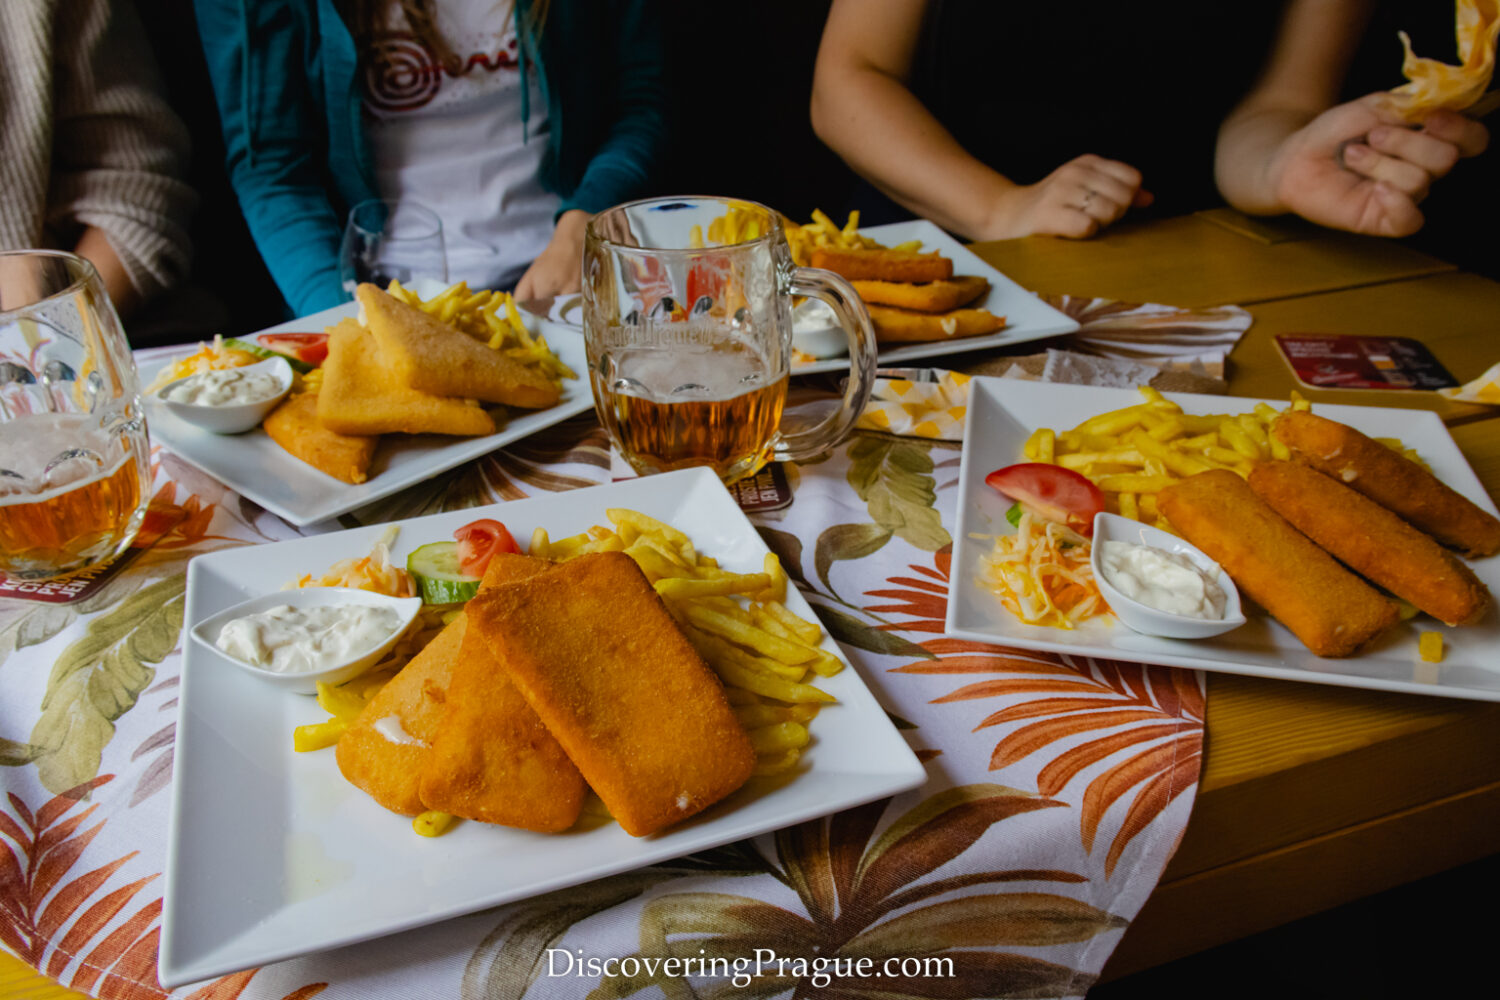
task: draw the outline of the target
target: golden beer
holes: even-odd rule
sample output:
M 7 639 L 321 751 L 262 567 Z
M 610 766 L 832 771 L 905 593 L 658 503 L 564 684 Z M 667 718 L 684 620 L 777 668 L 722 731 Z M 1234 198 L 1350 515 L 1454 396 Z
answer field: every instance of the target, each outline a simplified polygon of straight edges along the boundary
M 787 392 L 787 377 L 723 398 L 664 401 L 594 385 L 607 428 L 625 458 L 640 475 L 698 466 L 710 466 L 726 483 L 756 472 L 770 459 Z
M 145 441 L 111 441 L 96 429 L 73 438 L 93 456 L 104 456 L 110 464 L 102 469 L 94 457 L 71 459 L 59 472 L 56 486 L 42 491 L 6 491 L 5 478 L 0 478 L 0 573 L 24 579 L 54 576 L 93 565 L 116 554 L 135 535 L 142 513 L 142 463 L 134 452 Z M 35 446 L 55 435 L 70 436 L 68 424 L 82 423 L 82 416 L 45 416 L 31 422 L 41 426 L 25 428 Z M 10 423 L 5 430 L 20 439 L 22 428 Z M 49 444 L 41 446 L 39 452 L 57 454 Z M 0 449 L 0 459 L 6 458 L 5 449 Z

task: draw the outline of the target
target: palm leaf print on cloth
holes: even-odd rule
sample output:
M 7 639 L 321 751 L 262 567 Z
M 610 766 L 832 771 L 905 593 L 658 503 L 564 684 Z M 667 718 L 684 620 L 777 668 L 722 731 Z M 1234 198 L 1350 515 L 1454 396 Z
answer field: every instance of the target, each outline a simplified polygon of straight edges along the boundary
M 628 996 L 656 984 L 670 1000 L 788 995 L 799 998 L 1031 997 L 1082 993 L 1094 978 L 1030 953 L 1050 946 L 1076 943 L 1124 926 L 1124 920 L 1063 893 L 1064 886 L 1086 882 L 1084 876 L 1058 870 L 968 871 L 935 878 L 935 873 L 960 857 L 995 825 L 1023 813 L 1064 806 L 1060 802 L 991 783 L 951 788 L 930 797 L 880 827 L 893 801 L 886 800 L 779 831 L 774 837 L 780 866 L 767 864 L 766 871 L 794 893 L 799 904 L 791 909 L 745 895 L 710 892 L 670 893 L 649 900 L 640 911 L 640 949 L 634 956 L 640 975 L 605 977 L 589 995 L 592 1000 Z M 779 958 L 737 984 L 722 971 L 762 950 Z M 723 959 L 700 979 L 668 975 L 664 961 Z M 943 960 L 903 974 L 900 959 L 914 956 Z M 862 977 L 853 971 L 860 958 L 882 974 Z
M 933 705 L 995 700 L 1007 703 L 973 719 L 973 731 L 991 730 L 1002 734 L 991 755 L 990 768 L 996 770 L 1023 762 L 1035 768 L 1038 794 L 1057 795 L 1074 780 L 1087 780 L 1079 818 L 1083 846 L 1091 852 L 1107 813 L 1119 803 L 1129 802 L 1105 853 L 1105 874 L 1112 874 L 1126 846 L 1169 804 L 1195 784 L 1201 763 L 1204 698 L 1199 674 L 1171 668 L 1041 653 L 958 639 L 934 638 L 919 644 L 929 659 L 893 668 L 892 673 L 919 675 L 989 674 L 986 678 L 931 699 Z M 890 577 L 891 586 L 866 593 L 891 602 L 869 606 L 866 611 L 912 616 L 899 629 L 942 633 L 950 566 L 949 552 L 936 552 L 933 567 L 910 565 L 911 576 Z

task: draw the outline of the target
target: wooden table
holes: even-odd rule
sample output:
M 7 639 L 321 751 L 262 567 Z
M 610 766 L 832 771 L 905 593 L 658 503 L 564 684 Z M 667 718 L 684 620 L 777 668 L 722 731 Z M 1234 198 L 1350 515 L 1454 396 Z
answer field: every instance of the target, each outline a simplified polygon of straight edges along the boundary
M 1210 676 L 1205 767 L 1195 810 L 1179 851 L 1105 970 L 1105 979 L 1126 974 L 1482 857 L 1500 847 L 1500 705 L 1290 683 L 1219 674 Z M 1315 331 L 1417 336 L 1460 379 L 1472 378 L 1500 357 L 1493 318 L 1500 313 L 1500 286 L 1394 244 L 1332 233 L 1272 243 L 1253 239 L 1197 216 L 1111 230 L 1087 243 L 1038 238 L 976 245 L 975 251 L 1032 289 L 1196 306 L 1236 303 L 1250 307 L 1257 321 L 1231 357 L 1231 392 L 1282 399 L 1296 386 L 1271 341 L 1276 332 Z M 1500 410 L 1446 403 L 1426 394 L 1308 392 L 1313 399 L 1433 409 L 1442 416 L 1492 496 L 1500 497 Z M 77 996 L 0 953 L 0 998 L 47 1000 Z
M 1104 980 L 1128 974 L 1486 856 L 1500 848 L 1500 704 L 1431 698 L 1214 674 L 1210 675 L 1205 763 L 1194 813 L 1178 852 L 1104 971 Z M 1500 358 L 1494 323 L 1500 312 L 1500 284 L 1455 270 L 1392 244 L 1338 234 L 1273 244 L 1251 239 L 1200 217 L 1106 232 L 1085 246 L 1041 238 L 977 245 L 976 252 L 1031 288 L 1191 306 L 1247 305 L 1256 321 L 1230 357 L 1230 391 L 1236 395 L 1284 399 L 1294 388 L 1316 401 L 1429 409 L 1441 416 L 1492 497 L 1500 499 L 1500 408 L 1451 403 L 1429 393 L 1316 391 L 1299 388 L 1273 342 L 1276 333 L 1311 332 L 1408 336 L 1420 339 L 1460 381 L 1476 377 Z

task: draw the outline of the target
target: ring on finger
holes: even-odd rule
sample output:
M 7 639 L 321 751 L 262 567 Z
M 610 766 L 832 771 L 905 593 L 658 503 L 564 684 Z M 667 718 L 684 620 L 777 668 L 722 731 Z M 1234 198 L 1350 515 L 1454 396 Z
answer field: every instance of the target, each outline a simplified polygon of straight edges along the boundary
M 1080 206 L 1080 210 L 1087 212 L 1096 194 L 1094 190 L 1090 189 L 1086 189 L 1085 193 Z

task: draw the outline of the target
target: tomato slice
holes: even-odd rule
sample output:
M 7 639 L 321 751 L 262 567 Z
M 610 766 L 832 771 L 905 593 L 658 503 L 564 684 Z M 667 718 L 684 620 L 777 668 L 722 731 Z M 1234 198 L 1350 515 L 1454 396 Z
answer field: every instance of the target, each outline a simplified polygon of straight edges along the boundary
M 510 532 L 501 522 L 493 519 L 479 519 L 461 527 L 454 532 L 461 571 L 471 578 L 482 578 L 492 557 L 498 553 L 520 553 L 520 549 Z
M 1021 463 L 993 471 L 986 478 L 986 483 L 1001 493 L 1017 501 L 1040 517 L 1065 525 L 1086 537 L 1091 537 L 1095 515 L 1105 509 L 1105 496 L 1096 484 L 1075 471 L 1047 463 Z
M 328 357 L 328 335 L 324 333 L 302 333 L 290 332 L 261 334 L 257 338 L 261 346 L 273 351 L 291 356 L 310 364 L 319 365 Z

